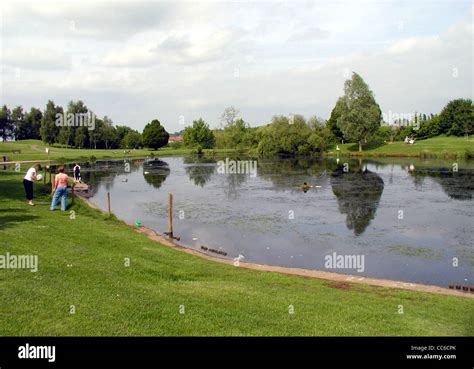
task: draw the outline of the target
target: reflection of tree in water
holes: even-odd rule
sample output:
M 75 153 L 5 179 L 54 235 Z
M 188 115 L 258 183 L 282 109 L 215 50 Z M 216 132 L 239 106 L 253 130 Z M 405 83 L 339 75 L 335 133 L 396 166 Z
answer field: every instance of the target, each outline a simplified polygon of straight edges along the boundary
M 358 170 L 354 171 L 344 172 L 342 166 L 331 174 L 331 183 L 333 192 L 337 199 L 339 210 L 342 214 L 346 214 L 346 224 L 349 230 L 353 230 L 354 234 L 358 235 L 362 234 L 375 216 L 376 212 L 384 187 L 384 183 L 381 177 L 374 172 Z M 354 166 L 349 166 L 352 171 Z
M 326 171 L 331 171 L 331 168 L 336 168 L 336 162 L 332 161 L 317 159 L 312 159 L 288 158 L 272 161 L 262 160 L 258 162 L 258 173 L 259 177 L 272 182 L 277 190 L 299 190 L 304 182 L 310 184 L 315 184 L 320 185 L 320 180 L 318 183 L 314 183 L 314 178 L 325 174 Z
M 238 189 L 247 181 L 248 175 L 246 174 L 225 174 L 226 177 L 225 181 L 224 192 L 227 198 L 233 200 L 238 198 Z
M 450 198 L 458 200 L 472 200 L 474 197 L 474 170 L 459 168 L 457 173 L 447 168 L 421 168 L 423 169 L 418 169 L 410 173 L 414 181 L 415 186 L 427 177 L 431 177 L 435 181 L 440 184 L 443 190 Z
M 155 159 L 156 160 L 148 161 L 144 162 L 143 171 L 143 175 L 146 182 L 150 185 L 157 189 L 161 187 L 166 178 L 170 173 L 169 164 L 161 160 Z
M 187 156 L 189 157 L 184 157 L 183 162 L 185 166 L 185 170 L 191 181 L 193 181 L 196 186 L 204 187 L 205 184 L 210 180 L 216 169 L 215 162 L 216 164 L 216 160 L 211 158 L 192 156 Z

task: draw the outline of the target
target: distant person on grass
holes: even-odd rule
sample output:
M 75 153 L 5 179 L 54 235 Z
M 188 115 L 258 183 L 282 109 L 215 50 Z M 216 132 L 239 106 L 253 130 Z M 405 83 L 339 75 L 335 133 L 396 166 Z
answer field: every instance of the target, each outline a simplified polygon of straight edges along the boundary
M 37 178 L 37 171 L 43 170 L 40 164 L 37 164 L 33 167 L 29 168 L 23 180 L 23 184 L 25 189 L 26 196 L 27 202 L 28 200 L 28 205 L 33 206 L 35 206 L 32 200 L 33 200 L 33 182 L 38 179 Z
M 76 183 L 81 182 L 80 169 L 81 169 L 80 166 L 76 163 L 74 163 L 73 173 L 74 175 L 74 180 Z
M 61 210 L 64 211 L 66 210 L 67 192 L 68 176 L 64 172 L 64 168 L 65 167 L 61 166 L 57 169 L 58 173 L 55 177 L 53 189 L 54 193 L 50 209 L 51 211 L 55 210 L 60 196 L 61 198 Z

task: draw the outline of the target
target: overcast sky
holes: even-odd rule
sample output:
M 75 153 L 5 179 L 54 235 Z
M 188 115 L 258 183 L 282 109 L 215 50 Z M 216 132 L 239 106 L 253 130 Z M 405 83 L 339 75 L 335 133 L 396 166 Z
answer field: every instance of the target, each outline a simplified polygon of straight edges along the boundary
M 178 131 L 200 117 L 215 127 L 224 108 L 231 105 L 239 109 L 243 118 L 253 126 L 268 123 L 274 114 L 300 114 L 328 118 L 337 98 L 343 93 L 343 83 L 353 70 L 358 72 L 369 85 L 385 114 L 407 114 L 413 112 L 438 112 L 449 100 L 460 97 L 473 98 L 473 24 L 474 8 L 471 1 L 311 1 L 167 2 L 163 1 L 131 2 L 116 1 L 92 2 L 82 0 L 75 2 L 1 2 L 1 105 L 45 108 L 48 98 L 65 107 L 68 101 L 80 99 L 99 116 L 107 115 L 117 124 L 125 124 L 141 131 L 148 121 L 158 118 L 169 132 Z M 180 124 L 180 116 L 184 116 L 184 126 Z

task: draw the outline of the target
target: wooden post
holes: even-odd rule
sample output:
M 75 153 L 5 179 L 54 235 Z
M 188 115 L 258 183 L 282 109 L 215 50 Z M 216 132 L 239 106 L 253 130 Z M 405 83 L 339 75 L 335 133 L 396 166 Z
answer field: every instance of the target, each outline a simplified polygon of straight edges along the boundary
M 51 195 L 53 195 L 53 191 L 54 187 L 55 177 L 53 177 L 53 180 L 51 182 Z
M 111 215 L 111 211 L 110 196 L 110 192 L 107 192 L 107 204 L 108 214 Z
M 173 227 L 172 216 L 173 200 L 173 196 L 170 192 L 169 194 L 168 197 L 168 234 L 169 238 L 173 239 Z

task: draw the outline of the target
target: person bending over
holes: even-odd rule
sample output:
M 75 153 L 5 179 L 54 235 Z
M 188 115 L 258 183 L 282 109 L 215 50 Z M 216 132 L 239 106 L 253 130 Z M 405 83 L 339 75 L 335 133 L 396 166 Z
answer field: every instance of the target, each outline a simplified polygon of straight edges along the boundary
M 40 164 L 37 164 L 33 167 L 29 168 L 23 180 L 24 190 L 25 188 L 26 198 L 29 206 L 34 206 L 33 199 L 33 182 L 38 179 L 37 178 L 37 171 L 43 170 Z

